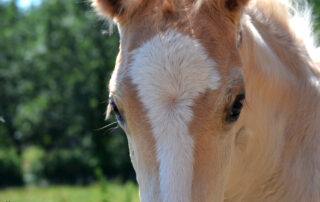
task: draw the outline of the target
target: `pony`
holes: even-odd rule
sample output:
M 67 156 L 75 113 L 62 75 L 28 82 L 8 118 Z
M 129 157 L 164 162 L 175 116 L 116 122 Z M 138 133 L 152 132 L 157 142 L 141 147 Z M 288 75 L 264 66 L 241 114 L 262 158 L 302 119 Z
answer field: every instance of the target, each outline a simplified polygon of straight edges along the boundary
M 319 50 L 315 44 L 312 28 L 311 10 L 305 3 L 280 0 L 91 0 L 93 6 L 99 14 L 112 20 L 117 24 L 120 35 L 120 49 L 109 85 L 110 94 L 107 115 L 113 110 L 119 124 L 126 133 L 132 163 L 136 173 L 141 201 L 148 202 L 290 202 L 320 202 L 320 70 Z

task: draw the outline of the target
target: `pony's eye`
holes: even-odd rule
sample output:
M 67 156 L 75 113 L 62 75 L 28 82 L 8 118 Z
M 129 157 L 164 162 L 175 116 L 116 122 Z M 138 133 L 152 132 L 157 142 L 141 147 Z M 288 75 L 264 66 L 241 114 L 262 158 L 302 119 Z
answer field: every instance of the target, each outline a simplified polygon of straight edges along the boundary
M 245 98 L 245 94 L 244 93 L 240 93 L 242 94 L 237 95 L 231 108 L 228 112 L 226 119 L 227 122 L 232 123 L 238 120 L 239 117 L 243 106 L 243 102 Z
M 112 109 L 115 114 L 116 115 L 120 115 L 120 112 L 117 106 L 113 101 L 111 104 Z
M 120 123 L 118 124 L 123 124 L 124 120 L 122 116 L 120 111 L 114 101 L 111 99 L 109 102 L 110 105 L 112 110 L 114 113 L 118 122 Z

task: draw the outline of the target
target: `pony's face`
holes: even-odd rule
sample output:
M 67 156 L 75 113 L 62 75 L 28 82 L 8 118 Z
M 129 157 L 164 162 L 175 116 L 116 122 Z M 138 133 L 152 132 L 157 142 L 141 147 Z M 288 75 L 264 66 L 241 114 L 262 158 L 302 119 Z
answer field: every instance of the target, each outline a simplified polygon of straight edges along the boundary
M 237 28 L 239 12 L 245 1 L 237 0 L 178 1 L 160 0 L 96 0 L 92 3 L 101 12 L 117 20 L 121 37 L 119 53 L 116 66 L 109 85 L 110 93 L 110 100 L 109 109 L 113 109 L 117 117 L 119 123 L 126 132 L 129 144 L 131 160 L 137 175 L 140 191 L 141 201 L 202 201 L 222 199 L 228 171 L 232 157 L 233 148 L 243 126 L 240 114 L 244 98 L 244 88 L 238 53 L 236 48 L 238 40 Z

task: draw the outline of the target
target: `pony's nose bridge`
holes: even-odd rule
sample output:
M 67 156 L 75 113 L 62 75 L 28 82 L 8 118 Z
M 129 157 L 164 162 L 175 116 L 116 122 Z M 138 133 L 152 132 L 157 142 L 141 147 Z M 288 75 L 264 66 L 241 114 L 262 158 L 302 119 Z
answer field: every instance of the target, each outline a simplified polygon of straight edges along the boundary
M 159 162 L 159 176 L 161 196 L 163 201 L 187 201 L 191 198 L 191 193 L 193 170 L 193 140 L 190 135 L 184 134 L 184 139 L 182 139 L 177 135 L 173 135 L 166 140 L 159 140 L 157 143 L 157 154 Z M 179 195 L 180 193 L 184 193 L 184 195 Z

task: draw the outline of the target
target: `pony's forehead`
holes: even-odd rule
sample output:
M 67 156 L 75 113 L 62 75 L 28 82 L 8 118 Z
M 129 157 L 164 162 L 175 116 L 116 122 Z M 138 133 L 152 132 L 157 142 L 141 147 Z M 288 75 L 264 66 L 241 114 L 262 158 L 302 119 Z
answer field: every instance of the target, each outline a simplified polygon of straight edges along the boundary
M 166 90 L 173 90 L 172 88 L 177 88 L 177 90 L 190 91 L 193 89 L 197 89 L 196 83 L 200 83 L 205 81 L 209 81 L 207 88 L 214 89 L 218 89 L 220 77 L 217 69 L 215 61 L 210 57 L 205 49 L 199 41 L 187 35 L 182 34 L 175 30 L 168 30 L 164 33 L 156 35 L 132 53 L 132 62 L 129 66 L 128 75 L 134 82 L 137 77 L 141 77 L 140 82 L 145 78 L 149 77 L 154 81 L 152 82 L 156 87 L 160 88 L 164 85 L 171 85 L 171 89 L 168 86 Z M 162 75 L 166 78 L 159 79 Z M 161 79 L 166 79 L 166 81 Z

